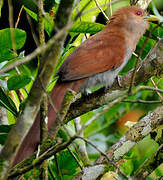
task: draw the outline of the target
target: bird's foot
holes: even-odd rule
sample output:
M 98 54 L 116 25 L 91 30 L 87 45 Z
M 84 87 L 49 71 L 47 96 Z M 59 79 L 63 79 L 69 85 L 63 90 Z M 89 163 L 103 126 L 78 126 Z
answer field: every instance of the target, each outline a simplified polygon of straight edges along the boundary
M 88 95 L 92 93 L 90 89 L 88 88 L 80 88 L 79 92 L 82 94 L 87 96 Z
M 120 82 L 120 76 L 117 75 L 116 77 L 117 83 L 120 88 L 122 88 L 122 86 Z

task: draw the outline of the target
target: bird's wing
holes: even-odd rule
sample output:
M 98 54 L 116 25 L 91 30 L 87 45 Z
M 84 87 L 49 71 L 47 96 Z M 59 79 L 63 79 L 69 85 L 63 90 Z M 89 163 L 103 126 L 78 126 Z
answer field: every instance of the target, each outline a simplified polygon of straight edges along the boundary
M 123 62 L 124 58 L 125 58 L 126 50 L 124 39 L 120 36 L 110 33 L 105 30 L 104 30 L 99 33 L 91 37 L 87 40 L 81 45 L 72 53 L 68 57 L 62 65 L 59 70 L 57 74 L 61 75 L 60 76 L 60 80 L 63 81 L 68 81 L 75 80 L 91 76 L 95 74 L 119 67 Z

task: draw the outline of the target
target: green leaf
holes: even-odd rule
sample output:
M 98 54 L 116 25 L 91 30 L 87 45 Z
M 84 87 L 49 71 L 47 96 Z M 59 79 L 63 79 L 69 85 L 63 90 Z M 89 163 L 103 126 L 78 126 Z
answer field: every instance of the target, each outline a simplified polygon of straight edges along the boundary
M 92 0 L 89 4 L 84 10 L 83 13 L 85 13 L 84 15 L 81 16 L 81 20 L 84 21 L 89 21 L 91 22 L 93 17 L 95 17 L 101 12 L 97 6 L 94 0 Z M 80 1 L 80 4 L 77 4 L 73 11 L 72 15 L 72 19 L 74 19 L 74 18 L 81 9 L 87 4 L 89 0 L 84 0 Z M 105 10 L 109 7 L 106 4 L 110 1 L 108 0 L 98 0 L 99 5 L 102 6 L 102 9 Z M 81 21 L 80 20 L 80 18 L 78 18 L 77 22 Z M 88 12 L 86 13 L 84 12 Z
M 55 160 L 51 160 L 49 164 L 49 169 L 51 169 L 51 171 L 55 174 L 56 178 L 59 178 L 58 172 L 58 168 L 59 168 L 63 177 L 64 180 L 72 179 L 72 178 L 77 172 L 78 165 L 77 163 L 70 153 L 66 150 L 65 150 L 60 153 L 59 152 L 59 156 L 57 156 L 58 166 L 59 167 L 57 168 Z
M 162 176 L 163 178 L 163 163 L 157 167 L 146 179 L 147 180 L 152 180 L 161 179 Z
M 2 144 L 2 146 L 5 142 L 9 132 L 13 126 L 14 125 L 0 125 L 0 144 Z
M 37 21 L 37 14 L 31 10 L 25 7 L 24 8 L 24 9 L 33 19 Z
M 85 33 L 89 33 L 94 34 L 104 29 L 105 27 L 105 25 L 97 23 L 90 22 L 86 22 L 82 21 L 82 22 L 75 23 L 72 27 L 70 31 L 71 32 Z
M 4 90 L 8 90 L 7 83 L 5 80 L 0 79 L 0 88 L 1 86 Z
M 52 31 L 54 28 L 54 21 L 52 17 L 47 13 L 46 12 L 45 23 L 45 30 L 50 37 Z
M 54 22 L 51 16 L 47 13 L 46 14 L 44 21 L 45 25 L 44 23 L 45 27 L 45 30 L 50 37 L 50 35 L 54 27 Z M 27 8 L 24 8 L 27 13 L 36 21 L 38 20 L 37 15 L 36 13 Z
M 16 50 L 22 48 L 25 42 L 26 38 L 26 32 L 20 29 L 14 28 L 16 29 L 5 28 L 7 29 L 0 30 L 0 49 L 2 49 L 7 48 L 12 49 L 12 42 L 11 35 L 11 31 L 13 31 L 16 49 Z
M 137 143 L 138 144 L 134 147 L 126 154 L 124 156 L 125 161 L 124 162 L 121 166 L 122 169 L 125 174 L 133 175 L 133 174 L 147 158 L 149 158 L 157 149 L 159 145 L 152 139 L 150 139 L 150 136 L 148 136 L 144 138 L 144 139 Z
M 62 171 L 62 174 L 65 174 L 70 175 L 76 172 L 76 170 L 75 170 L 78 166 L 77 162 L 75 160 L 72 156 L 68 151 L 62 151 L 60 154 L 59 158 L 58 156 L 58 162 Z M 66 167 L 65 165 L 66 163 Z
M 58 4 L 60 4 L 60 1 L 62 0 L 56 0 L 54 1 Z
M 3 61 L 14 59 L 12 58 L 17 57 L 17 54 L 15 53 L 10 49 L 6 48 L 7 49 L 1 49 L 0 52 L 0 62 L 5 62 Z
M 1 63 L 0 64 L 0 69 L 2 69 L 8 62 L 9 61 L 5 61 Z
M 24 44 L 26 39 L 26 32 L 20 29 L 14 28 L 16 29 L 5 28 L 7 29 L 4 29 L 0 30 L 0 62 L 14 58 L 17 55 L 11 50 L 13 49 L 12 44 L 11 31 L 13 31 L 14 39 L 15 49 L 17 50 L 23 47 Z
M 155 37 L 160 37 L 160 38 L 163 37 L 163 28 L 162 27 L 157 27 L 157 25 L 153 23 L 150 23 L 149 30 L 150 32 L 152 32 L 152 35 L 154 35 Z M 153 31 L 153 30 L 155 30 Z M 157 27 L 157 28 L 156 28 Z
M 10 97 L 6 95 L 2 89 L 1 87 L 0 89 L 0 106 L 4 107 L 5 108 L 9 111 L 14 115 L 17 116 L 18 112 L 17 114 L 17 110 L 16 107 L 14 103 Z
M 14 125 L 0 125 L 0 133 L 8 133 L 11 129 L 13 126 Z
M 1 16 L 1 10 L 3 6 L 3 0 L 1 0 L 0 3 L 0 18 Z
M 31 10 L 35 12 L 37 12 L 37 4 L 32 0 L 19 0 L 18 2 L 22 5 L 23 5 Z
M 0 144 L 3 145 L 4 145 L 5 142 L 8 136 L 8 134 L 6 133 L 0 133 Z
M 143 48 L 143 52 L 141 58 L 144 59 L 149 52 L 154 46 L 156 43 L 156 41 L 150 38 L 148 38 L 148 43 L 144 45 L 146 46 Z M 143 36 L 144 37 L 141 37 L 139 42 L 137 46 L 136 53 L 138 53 L 142 48 L 142 47 L 144 44 L 146 40 L 147 39 Z
M 17 90 L 24 87 L 25 86 L 31 81 L 31 78 L 30 77 L 26 75 L 20 74 L 21 75 L 16 75 L 11 77 L 11 78 L 8 79 L 7 84 L 9 90 Z

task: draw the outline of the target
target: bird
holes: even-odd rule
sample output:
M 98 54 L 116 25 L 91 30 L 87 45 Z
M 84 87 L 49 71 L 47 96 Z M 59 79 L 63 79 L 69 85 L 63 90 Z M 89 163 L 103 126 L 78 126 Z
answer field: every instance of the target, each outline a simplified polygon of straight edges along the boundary
M 55 107 L 58 112 L 59 110 L 66 91 L 68 88 L 73 90 L 77 92 L 85 93 L 89 92 L 89 89 L 97 85 L 101 85 L 106 88 L 110 88 L 118 74 L 128 62 L 136 48 L 136 46 L 140 38 L 145 32 L 149 25 L 147 16 L 146 12 L 142 9 L 136 6 L 126 6 L 118 9 L 111 17 L 108 22 L 106 26 L 103 30 L 92 36 L 85 41 L 70 54 L 65 60 L 57 72 L 55 76 L 59 76 L 58 80 L 51 93 L 51 98 Z M 13 163 L 13 166 L 20 162 L 26 158 L 33 154 L 34 151 L 39 143 L 40 139 L 40 131 L 39 114 L 35 120 L 32 126 L 20 147 Z M 48 128 L 50 128 L 54 121 L 56 116 L 56 113 L 50 104 L 48 107 Z

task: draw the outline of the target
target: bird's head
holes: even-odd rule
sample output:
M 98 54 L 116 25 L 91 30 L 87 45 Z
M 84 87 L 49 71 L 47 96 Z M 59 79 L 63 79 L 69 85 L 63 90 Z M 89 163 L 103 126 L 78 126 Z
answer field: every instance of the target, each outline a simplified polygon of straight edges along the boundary
M 147 12 L 140 8 L 135 6 L 125 6 L 127 7 L 123 7 L 116 11 L 111 18 L 109 24 L 115 25 L 120 28 L 124 28 L 129 31 L 127 32 L 130 33 L 134 33 L 143 34 L 148 27 L 148 21 L 155 21 L 159 19 L 155 16 L 149 16 L 148 17 Z
M 110 31 L 116 32 L 116 34 L 123 36 L 126 42 L 126 46 L 132 51 L 134 51 L 138 42 L 140 38 L 144 33 L 148 27 L 148 21 L 152 21 L 158 19 L 155 17 L 147 16 L 147 12 L 140 8 L 135 6 L 126 6 L 128 7 L 123 7 L 116 11 L 110 19 L 109 23 L 108 24 L 108 29 L 110 29 Z

